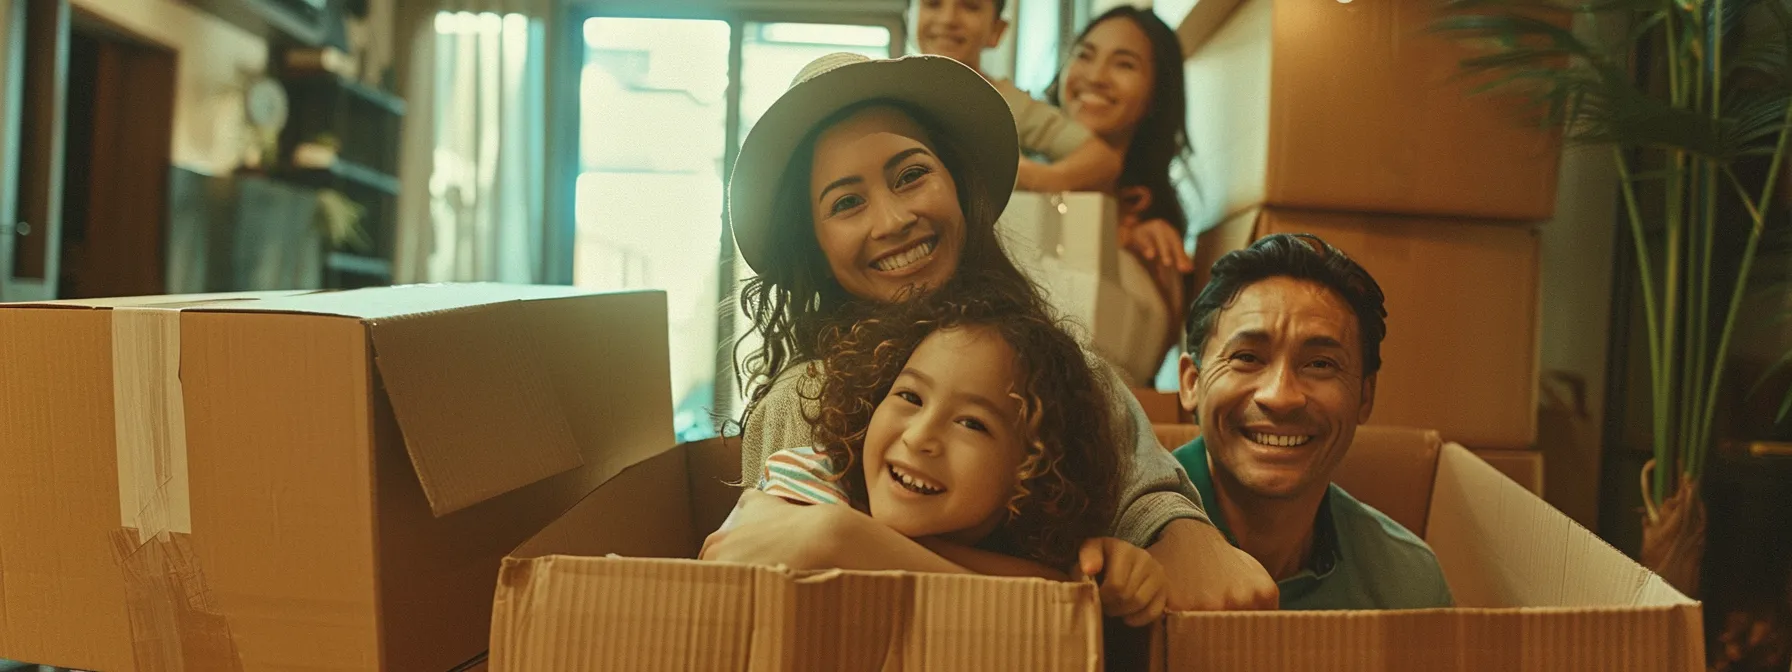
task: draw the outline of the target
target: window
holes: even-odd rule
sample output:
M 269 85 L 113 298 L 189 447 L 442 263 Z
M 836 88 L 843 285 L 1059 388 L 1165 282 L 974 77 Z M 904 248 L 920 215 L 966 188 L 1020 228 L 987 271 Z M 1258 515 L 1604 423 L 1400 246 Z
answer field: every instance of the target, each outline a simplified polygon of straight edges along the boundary
M 573 197 L 572 281 L 578 286 L 601 290 L 659 288 L 667 293 L 672 388 L 676 430 L 681 441 L 713 436 L 721 419 L 738 415 L 739 399 L 732 368 L 732 339 L 747 328 L 735 304 L 734 292 L 750 272 L 738 258 L 725 223 L 725 183 L 734 154 L 745 135 L 809 60 L 841 50 L 886 58 L 900 25 L 899 18 L 836 23 L 779 21 L 780 17 L 659 18 L 586 16 L 577 21 L 580 57 L 575 98 L 578 138 Z

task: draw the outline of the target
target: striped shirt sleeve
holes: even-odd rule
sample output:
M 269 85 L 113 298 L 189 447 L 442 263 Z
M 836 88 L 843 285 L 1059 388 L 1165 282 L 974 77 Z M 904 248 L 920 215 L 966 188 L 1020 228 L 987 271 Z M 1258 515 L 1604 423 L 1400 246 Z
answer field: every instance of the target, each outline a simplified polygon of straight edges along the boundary
M 760 490 L 795 502 L 815 504 L 848 504 L 847 496 L 840 484 L 829 458 L 809 446 L 779 450 L 767 457 L 763 471 L 756 487 Z

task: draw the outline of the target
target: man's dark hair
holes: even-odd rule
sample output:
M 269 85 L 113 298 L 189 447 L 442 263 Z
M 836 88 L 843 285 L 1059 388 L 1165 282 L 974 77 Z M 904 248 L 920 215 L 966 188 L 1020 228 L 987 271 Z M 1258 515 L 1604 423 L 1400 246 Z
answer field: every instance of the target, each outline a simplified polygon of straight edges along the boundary
M 1191 305 L 1185 323 L 1185 350 L 1199 367 L 1202 349 L 1214 328 L 1220 313 L 1245 288 L 1265 279 L 1283 277 L 1312 281 L 1327 287 L 1346 301 L 1357 317 L 1365 377 L 1376 373 L 1381 366 L 1380 345 L 1386 334 L 1384 295 L 1378 284 L 1367 271 L 1341 251 L 1313 234 L 1283 234 L 1266 236 L 1246 248 L 1226 254 L 1214 264 L 1210 280 Z

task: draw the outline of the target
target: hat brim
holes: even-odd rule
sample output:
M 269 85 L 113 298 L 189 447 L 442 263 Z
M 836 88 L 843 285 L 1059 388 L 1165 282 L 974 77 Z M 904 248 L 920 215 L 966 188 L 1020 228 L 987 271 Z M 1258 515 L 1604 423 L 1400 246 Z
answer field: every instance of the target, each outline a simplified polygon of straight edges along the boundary
M 836 67 L 792 87 L 771 106 L 750 131 L 735 161 L 728 190 L 728 204 L 734 239 L 748 265 L 762 275 L 771 261 L 775 226 L 798 226 L 799 222 L 773 222 L 772 211 L 779 183 L 799 146 L 820 123 L 844 109 L 867 101 L 888 100 L 911 106 L 927 115 L 951 145 L 959 150 L 968 170 L 975 171 L 994 214 L 1002 212 L 1014 190 L 1019 152 L 1014 120 L 1003 98 L 980 74 L 955 60 L 934 56 L 912 56 L 897 59 L 860 61 Z M 966 180 L 956 175 L 962 190 Z

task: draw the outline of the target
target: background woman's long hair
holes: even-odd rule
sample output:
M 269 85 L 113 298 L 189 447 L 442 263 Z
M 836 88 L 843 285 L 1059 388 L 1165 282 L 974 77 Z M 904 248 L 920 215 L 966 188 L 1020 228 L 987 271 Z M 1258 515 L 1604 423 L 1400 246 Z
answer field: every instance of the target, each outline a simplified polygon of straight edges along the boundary
M 1181 161 L 1185 173 L 1192 175 L 1186 163 L 1191 147 L 1186 127 L 1187 103 L 1181 46 L 1175 32 L 1151 10 L 1122 5 L 1105 12 L 1094 19 L 1080 32 L 1073 44 L 1081 44 L 1095 27 L 1110 20 L 1130 20 L 1144 32 L 1150 42 L 1153 73 L 1151 103 L 1127 147 L 1119 184 L 1122 188 L 1143 186 L 1151 192 L 1150 205 L 1140 213 L 1140 220 L 1164 219 L 1180 233 L 1187 234 L 1187 216 L 1171 178 L 1172 165 Z M 1062 108 L 1059 92 L 1061 71 L 1047 88 L 1047 101 Z
M 740 421 L 741 427 L 780 374 L 793 365 L 813 360 L 827 347 L 821 340 L 826 326 L 843 320 L 848 323 L 876 307 L 844 290 L 833 276 L 815 236 L 809 194 L 815 142 L 822 131 L 867 107 L 888 106 L 906 113 L 925 131 L 935 152 L 955 183 L 965 223 L 965 243 L 958 270 L 947 284 L 955 284 L 970 271 L 1022 285 L 1042 307 L 1037 290 L 1003 251 L 993 225 L 1001 213 L 986 199 L 985 177 L 973 171 L 962 148 L 926 113 L 898 101 L 876 100 L 844 108 L 816 126 L 794 152 L 779 182 L 773 205 L 772 257 L 766 268 L 744 284 L 738 298 L 739 309 L 751 320 L 751 328 L 733 344 L 737 383 L 747 405 Z M 743 354 L 748 339 L 756 335 L 760 346 Z

